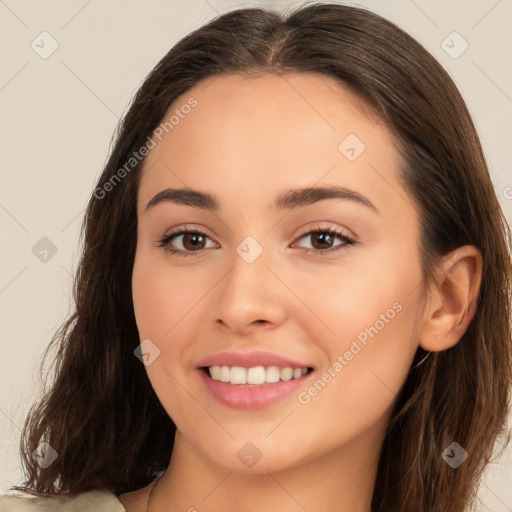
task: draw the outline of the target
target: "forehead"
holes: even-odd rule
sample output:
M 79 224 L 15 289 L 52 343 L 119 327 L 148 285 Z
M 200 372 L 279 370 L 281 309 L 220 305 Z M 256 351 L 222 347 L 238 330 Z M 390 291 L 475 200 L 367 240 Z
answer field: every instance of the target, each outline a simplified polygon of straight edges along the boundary
M 330 77 L 307 73 L 292 73 L 284 75 L 266 74 L 257 77 L 236 75 L 214 77 L 201 82 L 178 98 L 162 122 L 174 116 L 173 120 L 155 141 L 156 146 L 146 158 L 139 193 L 139 212 L 153 195 L 168 187 L 187 187 L 217 192 L 221 195 L 232 187 L 250 192 L 248 200 L 266 197 L 268 203 L 274 195 L 288 188 L 312 186 L 323 181 L 366 190 L 369 195 L 379 195 L 395 196 L 400 185 L 397 179 L 398 156 L 389 131 L 363 102 Z M 195 103 L 193 108 L 182 107 Z

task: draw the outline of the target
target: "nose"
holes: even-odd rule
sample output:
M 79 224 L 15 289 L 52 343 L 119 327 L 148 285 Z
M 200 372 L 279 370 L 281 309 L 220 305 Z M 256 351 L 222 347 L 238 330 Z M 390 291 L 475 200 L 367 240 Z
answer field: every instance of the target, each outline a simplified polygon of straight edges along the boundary
M 262 254 L 254 261 L 248 262 L 236 252 L 231 259 L 232 267 L 216 288 L 216 296 L 214 297 L 216 322 L 238 335 L 246 334 L 257 328 L 274 327 L 280 324 L 285 320 L 288 300 L 285 287 L 271 267 L 273 267 L 268 251 L 264 250 Z

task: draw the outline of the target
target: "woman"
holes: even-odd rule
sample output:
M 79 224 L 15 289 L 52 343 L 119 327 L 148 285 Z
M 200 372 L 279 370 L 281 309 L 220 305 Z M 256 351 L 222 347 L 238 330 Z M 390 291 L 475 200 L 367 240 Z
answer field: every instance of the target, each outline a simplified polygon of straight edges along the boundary
M 511 380 L 510 284 L 510 233 L 498 204 L 471 118 L 457 89 L 438 63 L 410 36 L 375 14 L 352 7 L 319 4 L 305 7 L 286 17 L 256 8 L 224 14 L 181 40 L 158 64 L 141 87 L 121 125 L 113 151 L 89 203 L 84 222 L 84 251 L 75 283 L 76 312 L 53 338 L 59 345 L 55 384 L 27 417 L 21 450 L 28 477 L 24 485 L 13 488 L 37 494 L 37 499 L 2 498 L 0 510 L 29 510 L 40 507 L 137 512 L 167 510 L 298 510 L 456 512 L 470 509 L 481 473 L 505 424 Z

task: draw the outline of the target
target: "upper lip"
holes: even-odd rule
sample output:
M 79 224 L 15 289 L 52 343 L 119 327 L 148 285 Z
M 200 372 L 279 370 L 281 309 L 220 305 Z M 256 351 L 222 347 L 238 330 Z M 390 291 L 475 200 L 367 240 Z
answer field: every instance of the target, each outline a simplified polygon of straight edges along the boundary
M 220 366 L 235 366 L 249 368 L 259 366 L 273 366 L 297 368 L 308 368 L 312 365 L 305 364 L 273 353 L 260 351 L 254 351 L 250 352 L 222 352 L 208 357 L 199 362 L 198 367 L 205 367 L 217 365 Z

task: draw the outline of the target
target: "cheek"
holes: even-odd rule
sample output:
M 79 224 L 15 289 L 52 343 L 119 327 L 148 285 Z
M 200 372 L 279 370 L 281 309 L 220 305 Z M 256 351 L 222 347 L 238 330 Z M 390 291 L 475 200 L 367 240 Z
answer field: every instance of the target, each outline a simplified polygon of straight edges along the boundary
M 167 339 L 178 324 L 199 302 L 204 293 L 200 285 L 201 281 L 200 277 L 186 269 L 172 268 L 166 259 L 164 254 L 152 256 L 142 251 L 137 255 L 134 265 L 132 280 L 132 290 L 135 316 L 141 339 L 148 338 L 163 341 Z
M 412 255 L 407 262 L 401 261 L 400 255 L 387 247 L 380 250 L 372 249 L 351 254 L 337 267 L 332 266 L 315 272 L 304 272 L 295 280 L 294 289 L 299 297 L 303 297 L 308 310 L 302 318 L 307 320 L 307 326 L 310 331 L 314 324 L 322 335 L 321 339 L 331 355 L 338 355 L 337 350 L 346 350 L 350 341 L 358 338 L 363 342 L 377 336 L 383 339 L 388 337 L 380 334 L 389 333 L 398 328 L 404 332 L 411 331 L 417 319 L 419 300 L 418 291 L 423 280 L 420 264 Z M 396 334 L 392 339 L 405 343 L 410 339 Z
M 315 313 L 331 331 L 323 330 L 327 336 L 322 336 L 320 342 L 326 356 L 326 362 L 317 381 L 299 397 L 299 402 L 308 410 L 329 410 L 333 418 L 343 422 L 346 430 L 355 432 L 373 423 L 391 408 L 405 380 L 418 345 L 417 333 L 422 301 L 421 289 L 422 277 L 420 266 L 411 257 L 411 262 L 398 265 L 392 262 L 398 261 L 381 254 L 373 266 L 361 259 L 364 270 L 352 267 L 350 272 L 340 271 L 330 277 L 322 291 L 318 281 L 309 290 L 303 289 L 311 304 L 316 304 Z
M 187 403 L 190 399 L 178 384 L 183 380 L 187 350 L 188 328 L 190 328 L 190 319 L 195 312 L 194 306 L 199 302 L 201 293 L 189 273 L 171 268 L 164 255 L 156 255 L 140 249 L 136 256 L 132 277 L 132 289 L 135 318 L 141 341 L 148 339 L 158 348 L 158 352 L 153 351 L 153 360 L 146 367 L 148 378 L 163 407 L 173 419 L 180 416 L 179 412 L 183 403 Z
M 132 281 L 132 290 L 135 316 L 137 325 L 141 339 L 149 338 L 155 340 L 160 339 L 165 332 L 171 327 L 170 321 L 173 321 L 169 316 L 168 312 L 173 311 L 177 300 L 175 289 L 166 285 L 166 279 L 159 274 L 156 268 L 149 268 L 135 265 Z
M 179 382 L 188 377 L 188 373 L 197 359 L 197 348 L 191 339 L 198 339 L 208 310 L 207 296 L 218 279 L 216 275 L 210 275 L 207 269 L 193 266 L 173 266 L 163 252 L 159 253 L 143 249 L 136 255 L 132 278 L 132 288 L 134 312 L 140 340 L 150 339 L 158 349 L 158 355 L 151 364 L 145 366 L 148 376 L 163 405 L 170 414 L 177 402 L 191 400 L 187 395 L 181 396 Z

